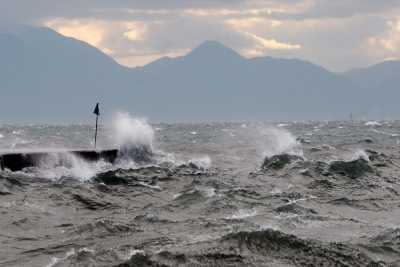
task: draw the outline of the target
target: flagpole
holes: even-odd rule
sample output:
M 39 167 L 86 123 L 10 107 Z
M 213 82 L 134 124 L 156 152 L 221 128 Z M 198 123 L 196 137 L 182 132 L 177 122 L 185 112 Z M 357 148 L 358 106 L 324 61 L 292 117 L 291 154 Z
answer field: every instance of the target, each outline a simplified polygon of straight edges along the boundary
M 97 142 L 97 138 L 98 124 L 98 117 L 100 116 L 96 115 L 96 122 L 95 137 L 95 143 L 94 141 L 95 151 L 96 149 Z

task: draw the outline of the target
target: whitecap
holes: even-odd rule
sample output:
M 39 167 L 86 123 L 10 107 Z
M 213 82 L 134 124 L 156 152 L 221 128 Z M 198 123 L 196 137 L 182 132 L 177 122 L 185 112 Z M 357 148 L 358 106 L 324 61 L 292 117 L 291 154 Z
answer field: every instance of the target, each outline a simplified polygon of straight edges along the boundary
M 260 228 L 258 229 L 262 231 L 265 230 L 269 230 L 269 229 L 277 231 L 280 230 L 280 227 L 276 225 L 268 224 L 262 224 L 257 226 Z
M 12 133 L 14 135 L 21 135 L 22 134 L 22 130 L 13 130 Z
M 173 200 L 175 200 L 184 194 L 182 193 L 178 193 L 173 195 Z
M 94 249 L 90 249 L 85 247 L 82 248 L 77 251 L 80 252 L 94 254 L 95 252 L 95 250 Z
M 75 178 L 84 181 L 88 180 L 95 176 L 96 174 L 109 168 L 112 164 L 102 160 L 92 163 L 86 161 L 78 156 L 71 153 L 49 153 L 46 157 L 39 162 L 38 167 L 30 168 L 27 170 L 28 174 L 33 174 L 38 177 L 53 180 L 57 180 L 61 178 L 66 177 Z
M 282 194 L 282 190 L 276 187 L 274 187 L 270 192 L 271 194 L 276 195 Z
M 203 196 L 210 198 L 216 195 L 216 189 L 212 187 L 207 187 L 197 186 L 196 189 L 201 192 Z
M 75 254 L 75 249 L 71 249 L 71 250 L 67 252 L 65 256 L 60 258 L 54 257 L 51 258 L 51 262 L 47 265 L 45 266 L 48 267 L 52 267 L 56 266 L 61 262 L 66 260 Z
M 299 156 L 303 157 L 303 150 L 301 149 L 301 145 L 296 138 L 296 137 L 286 130 L 281 128 L 266 128 L 261 131 L 262 136 L 263 134 L 265 144 L 264 145 L 263 157 L 270 157 L 274 155 L 285 153 Z
M 195 243 L 204 242 L 217 239 L 220 236 L 215 236 L 207 234 L 202 234 L 204 235 L 189 235 L 188 237 L 191 243 Z
M 139 182 L 137 183 L 145 187 L 156 190 L 161 191 L 162 189 L 161 187 L 157 185 L 158 186 L 154 186 L 143 182 Z
M 365 150 L 361 149 L 358 149 L 353 152 L 353 153 L 345 155 L 345 160 L 348 161 L 352 161 L 360 159 L 362 159 L 366 161 L 369 161 L 369 157 Z
M 141 255 L 145 255 L 145 251 L 144 250 L 134 249 L 130 249 L 127 251 L 117 251 L 117 255 L 121 260 L 126 261 L 130 260 L 132 256 L 139 254 Z
M 382 124 L 376 121 L 369 121 L 364 124 L 366 126 L 381 126 Z
M 257 215 L 257 210 L 253 209 L 249 210 L 245 209 L 240 209 L 235 213 L 230 216 L 227 217 L 228 220 L 235 220 L 242 219 L 255 216 Z
M 209 169 L 211 167 L 212 163 L 211 159 L 208 155 L 202 157 L 190 159 L 188 163 L 191 164 L 189 163 L 193 164 L 199 168 L 204 169 Z

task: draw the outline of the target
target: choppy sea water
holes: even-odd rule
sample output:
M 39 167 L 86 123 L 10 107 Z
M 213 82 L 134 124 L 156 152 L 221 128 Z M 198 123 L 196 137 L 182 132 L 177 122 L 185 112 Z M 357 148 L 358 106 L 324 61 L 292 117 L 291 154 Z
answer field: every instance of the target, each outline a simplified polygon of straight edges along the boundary
M 400 135 L 400 122 L 322 122 L 167 124 L 148 125 L 141 121 L 125 118 L 125 122 L 116 127 L 101 126 L 99 134 L 99 148 L 116 147 L 137 142 L 149 144 L 154 151 L 154 162 L 138 163 L 128 159 L 113 166 L 105 162 L 92 164 L 76 158 L 68 158 L 62 166 L 50 162 L 18 172 L 0 171 L 0 266 L 400 266 Z M 19 151 L 93 148 L 94 127 L 86 125 L 53 126 L 49 125 L 4 126 L 0 127 L 0 151 Z

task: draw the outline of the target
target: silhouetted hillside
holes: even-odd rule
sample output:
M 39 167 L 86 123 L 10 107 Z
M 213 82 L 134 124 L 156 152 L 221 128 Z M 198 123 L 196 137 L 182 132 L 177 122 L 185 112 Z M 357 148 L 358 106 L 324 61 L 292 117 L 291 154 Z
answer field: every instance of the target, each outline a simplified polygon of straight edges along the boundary
M 330 72 L 321 67 L 302 60 L 265 57 L 245 59 L 233 50 L 215 41 L 206 41 L 185 56 L 174 58 L 162 58 L 145 66 L 131 69 L 122 66 L 97 49 L 81 41 L 63 36 L 47 28 L 19 27 L 8 32 L 0 33 L 0 114 L 0 122 L 51 122 L 78 121 L 88 118 L 95 102 L 101 101 L 104 115 L 112 110 L 120 109 L 147 116 L 155 121 L 202 121 L 225 120 L 272 120 L 347 119 L 350 112 L 361 116 L 387 114 L 400 115 L 400 109 L 393 99 L 397 98 L 396 86 L 399 63 L 387 62 L 365 69 L 352 71 L 341 75 Z

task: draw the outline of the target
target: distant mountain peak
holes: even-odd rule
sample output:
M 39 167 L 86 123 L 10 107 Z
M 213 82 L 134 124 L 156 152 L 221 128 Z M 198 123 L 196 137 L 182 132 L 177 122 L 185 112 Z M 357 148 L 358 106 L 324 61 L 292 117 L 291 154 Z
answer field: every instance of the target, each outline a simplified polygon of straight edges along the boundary
M 220 42 L 213 40 L 206 40 L 196 47 L 194 50 L 199 49 L 222 49 L 220 50 L 231 49 L 229 48 Z
M 237 52 L 230 48 L 217 41 L 209 40 L 202 43 L 191 51 L 187 56 L 190 57 L 210 57 L 214 58 L 224 57 L 242 58 L 241 57 Z

